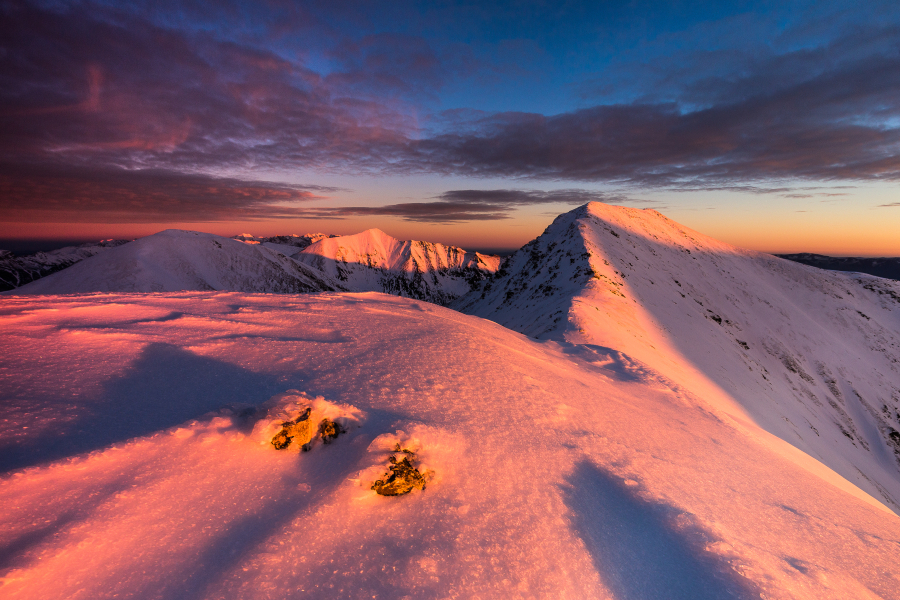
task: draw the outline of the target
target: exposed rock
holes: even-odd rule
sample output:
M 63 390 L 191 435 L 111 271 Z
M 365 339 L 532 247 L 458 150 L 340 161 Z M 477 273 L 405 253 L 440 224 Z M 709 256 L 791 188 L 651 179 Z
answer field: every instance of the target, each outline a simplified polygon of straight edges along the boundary
M 296 443 L 301 445 L 304 451 L 309 450 L 311 442 L 315 434 L 310 417 L 312 409 L 308 407 L 295 421 L 286 421 L 282 423 L 282 429 L 271 440 L 272 445 L 279 450 L 287 449 L 296 439 Z
M 346 432 L 343 426 L 339 423 L 325 417 L 319 424 L 318 432 L 324 444 L 328 444 L 341 434 Z
M 417 457 L 415 453 L 407 449 L 402 449 L 398 443 L 395 452 L 406 454 L 399 460 L 393 454 L 389 459 L 390 464 L 388 473 L 380 479 L 375 481 L 371 487 L 377 494 L 385 496 L 397 496 L 409 493 L 414 489 L 424 490 L 430 472 L 421 473 L 414 465 Z

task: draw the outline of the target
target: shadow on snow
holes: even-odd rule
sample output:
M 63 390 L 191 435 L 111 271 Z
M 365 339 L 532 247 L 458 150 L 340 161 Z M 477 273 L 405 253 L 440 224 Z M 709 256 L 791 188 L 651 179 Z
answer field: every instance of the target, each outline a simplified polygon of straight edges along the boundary
M 169 344 L 154 343 L 147 346 L 124 374 L 105 383 L 101 397 L 76 421 L 65 425 L 63 430 L 42 433 L 14 446 L 0 447 L 0 472 L 7 472 L 103 448 L 112 444 L 143 436 L 178 425 L 229 405 L 257 405 L 277 393 L 296 386 L 298 382 L 282 380 L 276 377 L 254 373 L 240 366 L 201 356 Z
M 733 571 L 727 563 L 704 549 L 709 537 L 696 527 L 678 527 L 674 521 L 679 512 L 671 507 L 647 502 L 619 479 L 601 470 L 590 462 L 584 461 L 578 465 L 563 489 L 564 499 L 572 514 L 572 525 L 577 535 L 581 538 L 605 584 L 618 600 L 714 600 L 759 598 L 748 581 Z

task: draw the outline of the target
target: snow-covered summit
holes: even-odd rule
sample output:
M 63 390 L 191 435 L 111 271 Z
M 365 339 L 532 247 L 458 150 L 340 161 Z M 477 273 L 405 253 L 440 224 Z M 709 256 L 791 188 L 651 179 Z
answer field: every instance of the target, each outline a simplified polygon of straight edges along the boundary
M 422 241 L 400 241 L 378 229 L 370 229 L 355 235 L 323 238 L 293 256 L 295 260 L 315 268 L 355 291 L 379 291 L 443 304 L 469 291 L 484 278 L 497 270 L 501 261 L 500 257 L 465 251 L 458 247 Z
M 109 250 L 80 262 L 66 269 L 17 289 L 15 294 L 55 294 L 97 292 L 154 292 L 192 290 L 226 290 L 250 292 L 293 293 L 340 290 L 344 288 L 320 273 L 308 268 L 265 246 L 245 244 L 233 239 L 206 233 L 170 229 Z
M 655 377 L 673 384 L 741 418 L 753 420 L 782 439 L 813 456 L 897 510 L 900 499 L 900 283 L 864 275 L 828 272 L 726 244 L 688 229 L 657 212 L 592 203 L 559 216 L 544 233 L 509 258 L 495 278 L 454 305 L 464 312 L 484 317 L 531 336 L 577 344 L 577 352 L 600 364 L 642 364 Z

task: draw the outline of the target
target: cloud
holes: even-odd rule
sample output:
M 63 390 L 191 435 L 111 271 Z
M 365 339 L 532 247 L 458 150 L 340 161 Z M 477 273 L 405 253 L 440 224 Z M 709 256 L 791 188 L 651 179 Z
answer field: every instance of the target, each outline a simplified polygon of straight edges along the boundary
M 535 190 L 507 189 L 479 190 L 468 189 L 464 190 L 450 190 L 439 195 L 435 201 L 402 203 L 376 207 L 340 207 L 322 210 L 317 214 L 328 215 L 334 218 L 350 216 L 388 216 L 399 217 L 408 221 L 438 223 L 507 219 L 511 217 L 514 210 L 520 206 L 546 204 L 582 204 L 593 201 L 612 202 L 633 201 L 626 196 L 582 189 L 563 189 L 547 191 Z
M 884 207 L 900 207 L 900 202 L 894 202 L 890 203 L 875 206 L 879 208 Z
M 0 219 L 17 222 L 37 222 L 58 220 L 74 222 L 198 222 L 292 218 L 303 214 L 300 203 L 323 199 L 339 189 L 320 186 L 306 186 L 218 177 L 200 174 L 188 174 L 158 169 L 133 171 L 113 168 L 88 169 L 57 166 L 51 170 L 46 165 L 38 166 L 0 164 Z
M 508 218 L 518 206 L 624 199 L 583 190 L 454 190 L 429 201 L 337 209 L 287 208 L 279 204 L 279 193 L 295 203 L 318 191 L 216 177 L 208 174 L 257 168 L 285 172 L 297 170 L 381 175 L 430 174 L 537 181 L 595 182 L 640 189 L 800 194 L 796 181 L 835 183 L 863 180 L 900 181 L 900 54 L 897 50 L 900 28 L 889 23 L 840 29 L 827 42 L 810 34 L 800 46 L 781 39 L 764 53 L 694 52 L 654 66 L 657 79 L 634 77 L 635 83 L 665 91 L 552 115 L 456 109 L 430 117 L 428 108 L 447 83 L 479 68 L 471 53 L 456 57 L 424 37 L 405 34 L 338 31 L 293 3 L 269 3 L 288 28 L 243 26 L 244 12 L 269 10 L 233 2 L 220 10 L 235 30 L 219 30 L 192 5 L 175 2 L 184 18 L 159 19 L 169 12 L 70 2 L 43 8 L 18 0 L 0 3 L 0 164 L 29 166 L 3 169 L 4 215 L 39 210 L 60 215 L 98 214 L 105 197 L 120 199 L 108 207 L 134 206 L 138 218 L 222 218 L 239 215 L 321 214 L 323 218 L 381 214 L 410 220 L 438 222 Z M 290 36 L 294 25 L 303 24 L 302 34 L 317 43 L 328 67 L 321 67 L 302 47 L 278 53 L 266 40 Z
M 626 196 L 582 189 L 561 189 L 548 191 L 534 190 L 508 189 L 478 190 L 468 189 L 466 190 L 453 190 L 442 193 L 438 198 L 445 203 L 462 201 L 475 202 L 504 207 L 551 203 L 574 204 L 582 204 L 593 201 L 611 202 L 625 200 Z

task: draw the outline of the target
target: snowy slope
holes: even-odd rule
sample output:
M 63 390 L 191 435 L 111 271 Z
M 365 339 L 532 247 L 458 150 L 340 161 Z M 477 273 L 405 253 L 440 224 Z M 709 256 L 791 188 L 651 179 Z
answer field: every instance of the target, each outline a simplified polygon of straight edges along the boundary
M 714 600 L 759 598 L 837 600 L 900 597 L 900 518 L 838 476 L 751 424 L 736 425 L 691 393 L 623 361 L 587 361 L 568 344 L 534 341 L 493 323 L 430 304 L 378 294 L 259 295 L 213 292 L 0 298 L 0 401 L 4 407 L 0 457 L 0 595 L 7 599 L 204 598 L 559 598 Z M 359 428 L 306 453 L 276 450 L 257 434 L 273 415 L 261 410 L 305 397 L 323 396 L 315 404 L 358 417 Z M 425 490 L 398 497 L 380 497 L 369 489 L 397 442 L 417 452 L 423 469 L 434 472 Z
M 321 239 L 292 257 L 298 261 L 320 270 L 352 291 L 376 291 L 444 304 L 470 291 L 488 275 L 496 271 L 500 264 L 500 257 L 465 251 L 456 247 L 420 241 L 399 241 L 377 229 L 370 229 L 359 234 Z
M 7 251 L 0 250 L 0 292 L 16 288 L 68 267 L 78 262 L 94 255 L 104 250 L 125 244 L 129 240 L 105 240 L 95 243 L 88 243 L 77 246 L 69 246 L 47 252 L 40 252 L 30 255 L 17 257 Z
M 166 230 L 94 256 L 64 270 L 17 289 L 15 294 L 55 294 L 114 291 L 125 292 L 156 292 L 186 290 L 229 290 L 251 292 L 297 293 L 345 289 L 327 277 L 296 262 L 273 250 L 260 245 L 251 245 L 211 234 L 178 230 Z
M 895 509 L 900 508 L 900 283 L 864 275 L 824 271 L 722 243 L 681 226 L 657 212 L 592 203 L 557 218 L 544 234 L 515 253 L 485 289 L 461 299 L 456 307 L 534 337 L 564 340 L 579 345 L 571 350 L 601 363 L 642 365 L 662 381 L 688 389 L 740 419 L 748 419 L 818 459 Z

